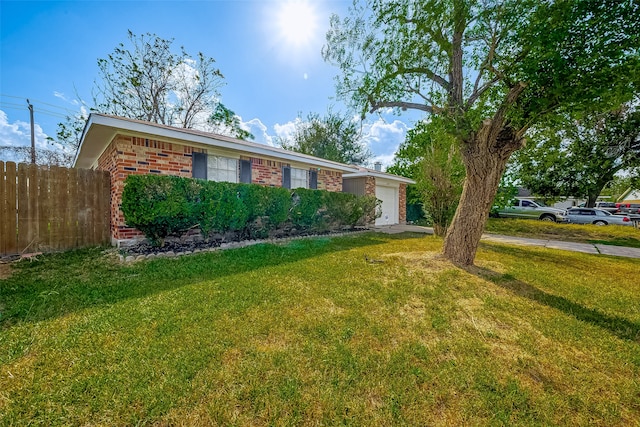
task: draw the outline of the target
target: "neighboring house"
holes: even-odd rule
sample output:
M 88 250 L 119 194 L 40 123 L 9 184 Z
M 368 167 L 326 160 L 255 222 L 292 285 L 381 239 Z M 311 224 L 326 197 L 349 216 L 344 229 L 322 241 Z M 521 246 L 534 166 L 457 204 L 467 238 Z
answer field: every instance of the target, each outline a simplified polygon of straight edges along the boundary
M 620 202 L 629 203 L 640 203 L 640 190 L 635 190 L 631 188 L 630 188 L 616 201 Z
M 406 185 L 415 182 L 406 178 L 352 165 L 347 165 L 266 145 L 190 129 L 177 128 L 149 122 L 93 113 L 89 118 L 85 127 L 74 163 L 74 167 L 109 171 L 111 178 L 111 237 L 115 245 L 122 241 L 141 237 L 142 233 L 125 225 L 124 217 L 120 208 L 125 177 L 131 174 L 157 174 L 190 177 L 219 181 L 251 183 L 274 187 L 323 189 L 329 191 L 376 195 L 382 202 L 382 217 L 376 220 L 376 225 L 406 223 Z

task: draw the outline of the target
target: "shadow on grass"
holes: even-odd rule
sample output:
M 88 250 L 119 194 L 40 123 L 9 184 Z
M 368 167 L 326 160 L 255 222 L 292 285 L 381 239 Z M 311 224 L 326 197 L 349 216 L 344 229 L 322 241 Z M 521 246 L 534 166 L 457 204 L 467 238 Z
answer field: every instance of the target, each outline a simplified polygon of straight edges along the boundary
M 91 307 L 113 304 L 129 298 L 138 298 L 202 281 L 213 280 L 227 276 L 236 275 L 268 267 L 292 263 L 328 253 L 381 244 L 397 237 L 368 233 L 340 238 L 320 237 L 292 241 L 286 244 L 264 244 L 243 248 L 187 256 L 176 259 L 160 259 L 125 265 L 110 261 L 103 254 L 101 249 L 79 250 L 47 255 L 36 261 L 18 263 L 10 278 L 0 281 L 0 330 L 19 322 L 35 322 L 61 316 Z
M 594 309 L 586 307 L 561 296 L 554 295 L 539 289 L 532 285 L 522 281 L 514 279 L 508 275 L 504 275 L 488 269 L 473 266 L 465 268 L 467 272 L 489 281 L 517 295 L 558 310 L 579 320 L 599 327 L 608 331 L 619 338 L 640 343 L 640 324 L 618 316 L 611 316 Z

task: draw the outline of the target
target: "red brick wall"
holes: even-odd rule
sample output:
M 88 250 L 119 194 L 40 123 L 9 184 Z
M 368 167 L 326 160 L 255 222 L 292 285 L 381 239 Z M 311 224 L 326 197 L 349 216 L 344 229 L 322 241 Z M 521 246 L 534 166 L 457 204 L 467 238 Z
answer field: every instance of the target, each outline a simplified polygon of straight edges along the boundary
M 190 147 L 137 137 L 117 135 L 98 160 L 98 169 L 110 171 L 111 180 L 111 230 L 112 238 L 117 240 L 141 237 L 142 233 L 133 228 L 126 227 L 123 214 L 120 208 L 124 181 L 129 174 L 159 174 L 191 177 L 192 173 L 191 164 L 192 164 L 191 155 L 194 150 Z
M 342 173 L 333 171 L 323 170 L 318 171 L 318 189 L 321 189 L 334 192 L 342 192 Z
M 365 186 L 365 195 L 371 195 L 375 196 L 376 194 L 376 182 L 375 177 L 369 177 L 366 177 Z
M 207 151 L 187 146 L 132 136 L 117 135 L 98 159 L 98 169 L 110 171 L 111 181 L 111 234 L 113 239 L 118 240 L 137 238 L 143 236 L 141 232 L 125 225 L 124 215 L 121 210 L 121 201 L 125 178 L 131 174 L 160 174 L 187 177 L 192 177 L 192 153 Z M 252 168 L 252 183 L 279 188 L 282 184 L 282 167 L 289 164 L 273 160 L 249 157 L 240 157 L 246 160 L 251 160 Z M 342 174 L 338 172 L 322 170 L 318 174 L 318 188 L 330 191 L 342 191 Z
M 251 177 L 252 183 L 257 184 L 274 187 L 282 187 L 282 171 L 283 163 L 277 161 L 258 158 L 243 157 L 240 158 L 246 160 L 251 160 Z
M 406 224 L 406 192 L 407 184 L 401 183 L 400 182 L 399 189 L 399 223 L 402 224 Z

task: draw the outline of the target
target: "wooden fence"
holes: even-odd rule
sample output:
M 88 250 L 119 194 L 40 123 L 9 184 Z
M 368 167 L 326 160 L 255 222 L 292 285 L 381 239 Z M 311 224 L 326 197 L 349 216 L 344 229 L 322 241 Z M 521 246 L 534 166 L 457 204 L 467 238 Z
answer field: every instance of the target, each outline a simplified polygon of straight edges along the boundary
M 105 244 L 109 243 L 110 238 L 109 223 L 110 182 L 108 172 L 79 169 L 70 169 L 58 167 L 38 167 L 34 165 L 0 161 L 0 256 L 4 255 L 54 251 Z

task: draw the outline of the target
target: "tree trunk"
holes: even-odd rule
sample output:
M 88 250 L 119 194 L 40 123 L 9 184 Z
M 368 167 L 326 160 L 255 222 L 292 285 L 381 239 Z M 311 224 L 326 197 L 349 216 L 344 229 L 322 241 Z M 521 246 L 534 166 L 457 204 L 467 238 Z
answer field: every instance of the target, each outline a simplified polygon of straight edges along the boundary
M 497 131 L 492 125 L 491 120 L 486 120 L 477 134 L 473 134 L 469 141 L 464 142 L 461 152 L 466 171 L 466 176 L 460 201 L 454 217 L 445 237 L 443 249 L 443 255 L 455 264 L 464 266 L 473 264 L 478 245 L 482 235 L 503 173 L 510 155 L 524 144 L 523 139 L 517 135 L 515 131 L 508 127 L 503 127 Z
M 598 192 L 597 194 L 593 193 L 589 193 L 587 196 L 586 208 L 587 207 L 591 208 L 595 207 L 596 202 L 598 197 L 600 193 Z

